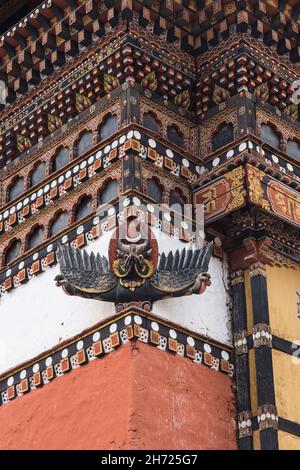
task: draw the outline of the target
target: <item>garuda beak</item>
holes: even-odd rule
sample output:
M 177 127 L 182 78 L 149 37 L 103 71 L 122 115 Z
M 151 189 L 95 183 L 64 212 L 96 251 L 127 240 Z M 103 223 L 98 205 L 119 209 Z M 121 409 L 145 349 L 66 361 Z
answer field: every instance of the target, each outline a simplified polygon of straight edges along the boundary
M 203 294 L 207 287 L 211 285 L 211 277 L 209 273 L 201 273 L 197 278 L 192 288 L 192 293 L 195 294 Z
M 65 280 L 64 276 L 60 275 L 57 275 L 54 279 L 55 283 L 56 281 L 56 286 L 59 287 L 63 286 L 65 284 Z

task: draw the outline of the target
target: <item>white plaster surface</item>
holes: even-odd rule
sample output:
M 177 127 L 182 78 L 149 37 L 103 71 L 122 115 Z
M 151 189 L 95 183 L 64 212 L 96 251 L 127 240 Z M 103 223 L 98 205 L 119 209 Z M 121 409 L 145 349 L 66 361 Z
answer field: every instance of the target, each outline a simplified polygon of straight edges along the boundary
M 211 284 L 203 294 L 163 300 L 154 303 L 153 309 L 153 313 L 159 317 L 189 329 L 194 332 L 228 345 L 231 345 L 231 328 L 229 306 L 229 297 L 227 293 L 228 281 L 228 270 L 226 264 L 217 258 L 212 258 L 209 267 L 209 272 L 211 276 Z M 171 250 L 182 249 L 188 245 L 177 240 L 168 240 L 165 236 L 160 237 L 156 231 L 155 235 L 159 238 L 159 250 L 167 252 Z
M 0 373 L 17 366 L 23 362 L 29 360 L 53 347 L 63 341 L 69 339 L 99 322 L 112 317 L 116 313 L 113 304 L 69 296 L 64 293 L 62 289 L 55 286 L 54 278 L 59 272 L 59 267 L 55 266 L 40 274 L 26 284 L 4 295 L 0 301 Z M 211 260 L 210 271 L 212 278 L 212 284 L 203 295 L 159 301 L 154 304 L 153 313 L 160 317 L 225 344 L 231 343 L 226 289 L 224 285 L 223 276 L 226 280 L 221 261 L 215 258 Z M 98 252 L 107 256 L 108 243 L 111 233 L 104 235 L 89 246 L 86 250 Z M 165 251 L 181 249 L 186 245 L 178 241 L 164 239 L 159 241 L 160 251 Z
M 153 309 L 153 313 L 162 318 L 173 322 L 211 339 L 230 345 L 231 343 L 231 335 L 230 320 L 227 303 L 227 295 L 224 283 L 226 283 L 226 274 L 223 282 L 223 269 L 221 261 L 213 257 L 210 263 L 209 272 L 212 278 L 212 283 L 203 294 L 171 299 L 162 300 L 155 303 Z

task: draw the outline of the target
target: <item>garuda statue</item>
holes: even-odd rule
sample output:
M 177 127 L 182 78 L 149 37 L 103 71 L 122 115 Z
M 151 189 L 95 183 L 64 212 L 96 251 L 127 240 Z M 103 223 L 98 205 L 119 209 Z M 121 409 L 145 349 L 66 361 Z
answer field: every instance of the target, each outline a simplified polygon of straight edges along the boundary
M 142 301 L 152 302 L 169 297 L 177 297 L 192 294 L 202 294 L 210 282 L 210 276 L 207 271 L 212 253 L 212 244 L 207 244 L 199 249 L 183 249 L 180 253 L 178 249 L 174 254 L 171 250 L 166 256 L 163 252 L 158 265 L 158 247 L 156 239 L 151 229 L 145 224 L 141 223 L 136 219 L 128 221 L 116 230 L 110 241 L 108 253 L 108 259 L 100 254 L 89 253 L 69 246 L 59 247 L 57 252 L 61 274 L 55 277 L 56 285 L 61 286 L 67 294 L 104 301 L 114 302 L 115 304 Z

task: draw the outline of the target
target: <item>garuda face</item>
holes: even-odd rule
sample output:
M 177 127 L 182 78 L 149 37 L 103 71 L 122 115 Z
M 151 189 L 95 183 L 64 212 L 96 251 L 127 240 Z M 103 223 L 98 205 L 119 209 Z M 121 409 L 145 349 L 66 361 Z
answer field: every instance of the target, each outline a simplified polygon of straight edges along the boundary
M 146 280 L 150 278 L 154 273 L 155 266 L 151 258 L 152 249 L 151 248 L 150 241 L 141 239 L 134 242 L 127 240 L 123 241 L 119 238 L 118 243 L 117 259 L 112 263 L 112 270 L 116 277 L 120 279 L 120 285 L 129 289 L 132 293 L 139 287 L 145 284 Z
M 67 294 L 117 303 L 136 301 L 147 301 L 151 302 L 168 297 L 181 296 L 191 294 L 201 294 L 210 283 L 210 276 L 207 271 L 212 252 L 212 244 L 205 245 L 199 249 L 170 252 L 166 255 L 162 252 L 158 265 L 158 251 L 157 242 L 150 228 L 135 221 L 129 223 L 124 234 L 122 226 L 111 239 L 109 249 L 109 260 L 105 257 L 98 254 L 82 252 L 78 249 L 66 246 L 58 248 L 58 258 L 60 266 L 61 274 L 55 278 L 58 286 L 62 286 Z

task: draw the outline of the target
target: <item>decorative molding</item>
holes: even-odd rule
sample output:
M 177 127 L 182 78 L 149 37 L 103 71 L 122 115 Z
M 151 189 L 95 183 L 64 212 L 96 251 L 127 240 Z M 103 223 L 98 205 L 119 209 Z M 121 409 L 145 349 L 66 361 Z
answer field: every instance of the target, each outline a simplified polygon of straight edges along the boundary
M 253 344 L 254 348 L 258 348 L 261 346 L 267 346 L 272 349 L 272 338 L 271 329 L 269 325 L 261 323 L 262 324 L 256 324 L 253 328 L 253 335 L 252 333 L 253 340 Z
M 250 266 L 250 277 L 260 276 L 267 277 L 266 268 L 265 264 L 264 264 L 260 262 L 256 262 Z
M 245 330 L 241 331 L 239 331 L 234 333 L 234 342 L 236 356 L 237 355 L 247 354 L 248 352 L 247 332 L 246 330 Z
M 259 263 L 262 265 L 272 263 L 271 251 L 268 251 L 272 243 L 271 239 L 266 237 L 262 240 L 257 240 L 251 236 L 246 238 L 242 242 L 246 249 L 246 253 L 244 259 L 244 260 L 248 267 L 250 263 L 250 270 L 253 268 L 251 267 Z M 257 271 L 257 266 L 256 269 Z
M 267 429 L 272 429 L 277 431 L 278 429 L 278 418 L 276 406 L 269 404 L 265 404 L 260 406 L 259 405 L 257 418 L 259 425 L 259 431 L 263 431 Z
M 283 338 L 277 336 L 269 332 L 270 337 L 267 339 L 270 343 L 266 345 L 273 348 L 272 349 L 282 352 L 286 354 L 293 355 L 295 354 L 295 347 L 299 347 L 300 346 L 295 343 L 287 340 Z M 247 335 L 246 331 L 247 349 L 249 350 L 254 348 L 254 333 L 250 334 L 252 335 Z M 268 345 L 271 343 L 271 346 Z M 236 348 L 236 343 L 235 346 Z
M 238 425 L 239 439 L 242 439 L 246 437 L 252 436 L 252 414 L 250 410 L 246 410 L 248 411 L 243 411 L 238 414 Z
M 245 175 L 245 169 L 241 164 L 240 166 L 222 176 L 212 183 L 194 192 L 194 204 L 204 204 L 205 217 L 208 223 L 218 218 L 218 219 L 231 212 L 240 208 L 245 204 L 246 200 Z
M 177 105 L 176 99 L 181 93 L 192 85 L 192 79 L 183 71 L 177 71 L 173 64 L 166 68 L 164 63 L 166 59 L 152 56 L 152 50 L 148 56 L 147 49 L 143 44 L 143 57 L 148 58 L 142 68 L 139 62 L 141 52 L 134 39 L 126 34 L 126 28 L 115 31 L 122 36 L 109 44 L 106 37 L 104 41 L 105 47 L 101 48 L 99 44 L 89 49 L 89 53 L 81 57 L 81 61 L 76 60 L 70 73 L 70 64 L 64 67 L 60 67 L 60 75 L 48 82 L 48 87 L 37 85 L 24 99 L 22 104 L 18 102 L 18 108 L 14 104 L 8 109 L 15 108 L 13 119 L 9 113 L 6 120 L 4 111 L 2 114 L 4 119 L 0 132 L 0 142 L 3 148 L 8 145 L 3 157 L 13 160 L 20 156 L 21 150 L 17 148 L 13 135 L 17 131 L 20 135 L 24 133 L 31 136 L 27 141 L 29 147 L 40 142 L 41 138 L 45 139 L 51 133 L 47 123 L 49 116 L 56 120 L 57 127 L 60 128 L 67 124 L 70 119 L 74 120 L 83 107 L 78 108 L 78 101 L 85 102 L 85 109 L 89 105 L 96 106 L 100 98 L 104 96 L 109 99 L 128 85 L 128 64 L 131 63 L 132 73 L 132 84 L 142 82 L 143 75 L 150 68 L 154 70 L 160 65 L 161 72 L 158 78 L 160 86 L 158 92 L 159 98 L 169 101 L 177 114 L 173 113 L 180 119 L 182 115 L 188 119 L 195 118 L 190 108 L 184 109 Z M 2 166 L 7 162 L 1 161 Z M 176 80 L 176 86 L 174 82 L 174 76 Z M 185 140 L 189 142 L 187 135 Z
M 200 170 L 199 186 L 202 186 L 222 175 L 227 171 L 231 171 L 233 166 L 238 166 L 242 163 L 250 162 L 253 168 L 262 171 L 276 180 L 282 182 L 285 186 L 293 189 L 300 188 L 300 169 L 299 162 L 293 161 L 285 154 L 277 149 L 268 148 L 264 142 L 258 137 L 254 137 L 251 133 L 235 140 L 230 144 L 225 147 L 218 150 L 209 155 L 205 153 L 200 153 L 200 156 L 203 161 Z M 214 117 L 218 116 L 217 112 Z
M 279 416 L 278 419 L 278 429 L 285 432 L 295 436 L 300 437 L 300 424 L 295 422 Z
M 275 420 L 278 424 L 278 428 L 273 430 L 275 430 L 275 431 L 279 430 L 294 436 L 300 437 L 300 424 L 294 421 L 288 419 L 282 416 L 277 416 L 277 415 L 273 413 L 274 417 L 275 415 Z M 259 428 L 260 418 L 258 421 L 258 416 L 253 416 L 252 418 L 252 422 L 253 430 L 259 430 Z M 272 421 L 274 421 L 273 418 Z M 270 424 L 273 425 L 273 423 Z
M 107 355 L 130 340 L 140 341 L 158 349 L 183 357 L 187 358 L 196 364 L 201 364 L 232 377 L 234 372 L 233 359 L 230 351 L 205 339 L 201 338 L 181 329 L 177 331 L 176 326 L 168 324 L 149 314 L 149 312 L 144 312 L 138 308 L 131 308 L 82 336 L 79 336 L 56 349 L 45 353 L 34 361 L 27 363 L 20 368 L 11 371 L 0 378 L 0 392 L 2 404 L 6 404 L 15 398 L 47 384 L 53 380 L 96 359 Z
M 20 174 L 25 177 L 22 173 L 27 170 L 30 164 L 35 164 L 38 159 L 46 161 L 54 156 L 57 147 L 61 146 L 70 148 L 72 153 L 73 147 L 83 130 L 86 129 L 96 132 L 104 116 L 111 113 L 118 115 L 118 121 L 120 121 L 120 116 L 119 95 L 109 98 L 103 98 L 89 108 L 79 114 L 73 119 L 68 122 L 51 134 L 47 136 L 41 141 L 34 145 L 24 153 L 20 155 L 4 168 L 0 172 L 0 180 L 5 182 L 7 178 Z
M 244 271 L 242 270 L 238 270 L 231 273 L 231 286 L 234 286 L 238 284 L 244 284 L 245 280 L 244 275 Z
M 300 260 L 299 229 L 279 220 L 275 215 L 268 214 L 255 208 L 251 208 L 238 212 L 232 215 L 231 222 L 225 233 L 226 233 L 228 242 L 223 243 L 231 250 L 231 261 L 232 269 L 236 270 L 241 268 L 246 269 L 257 261 L 270 266 L 276 265 L 291 268 L 298 268 Z M 235 240 L 234 251 L 231 240 Z
M 16 201 L 9 203 L 1 210 L 0 217 L 0 233 L 9 230 L 25 219 L 29 217 L 38 210 L 47 205 L 53 200 L 62 197 L 68 192 L 82 182 L 91 178 L 97 173 L 105 170 L 118 160 L 123 159 L 128 152 L 132 150 L 137 153 L 142 160 L 147 160 L 159 168 L 163 169 L 175 179 L 181 178 L 188 183 L 194 182 L 196 178 L 198 167 L 194 162 L 174 151 L 169 147 L 163 144 L 153 137 L 149 137 L 146 133 L 139 131 L 140 127 L 131 125 L 132 130 L 124 129 L 124 133 L 109 142 L 92 148 L 82 157 L 72 162 L 57 175 L 51 175 L 46 179 L 34 190 L 29 190 L 25 193 Z M 37 201 L 40 202 L 37 208 Z

